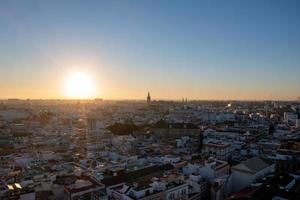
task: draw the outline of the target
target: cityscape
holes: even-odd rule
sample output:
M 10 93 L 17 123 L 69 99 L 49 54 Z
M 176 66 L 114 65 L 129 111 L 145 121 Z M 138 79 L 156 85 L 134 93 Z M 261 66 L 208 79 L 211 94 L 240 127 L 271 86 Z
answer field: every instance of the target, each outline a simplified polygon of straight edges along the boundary
M 118 199 L 122 200 L 141 199 L 279 199 L 299 199 L 300 120 L 299 115 L 300 102 L 283 102 L 259 101 L 255 102 L 231 101 L 189 101 L 185 99 L 181 101 L 160 101 L 152 100 L 149 92 L 146 100 L 134 101 L 114 101 L 98 99 L 92 100 L 24 100 L 12 99 L 1 101 L 0 107 L 1 147 L 0 155 L 1 165 L 0 175 L 1 179 L 1 199 Z
M 59 1 L 9 0 L 0 0 L 0 200 L 243 200 L 247 199 L 262 200 L 300 200 L 300 1 L 242 1 L 230 0 L 226 1 L 186 0 L 135 1 L 127 0 L 98 1 L 64 0 Z

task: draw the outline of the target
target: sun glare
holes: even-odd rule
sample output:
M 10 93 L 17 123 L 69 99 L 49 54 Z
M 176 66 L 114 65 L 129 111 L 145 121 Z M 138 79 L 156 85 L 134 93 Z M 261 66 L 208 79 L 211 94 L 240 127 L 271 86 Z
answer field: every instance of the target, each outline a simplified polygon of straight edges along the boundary
M 93 98 L 95 95 L 95 88 L 91 78 L 88 74 L 84 73 L 72 73 L 67 79 L 65 87 L 65 91 L 68 98 L 83 99 Z

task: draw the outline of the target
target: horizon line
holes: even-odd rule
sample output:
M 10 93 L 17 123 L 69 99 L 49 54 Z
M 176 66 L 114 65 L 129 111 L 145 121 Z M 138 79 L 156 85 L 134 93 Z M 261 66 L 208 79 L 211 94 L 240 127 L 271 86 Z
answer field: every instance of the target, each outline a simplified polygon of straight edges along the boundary
M 77 98 L 79 99 L 73 98 L 0 98 L 0 101 L 7 101 L 14 100 L 25 101 L 29 100 L 36 101 L 40 100 L 49 101 L 93 101 L 97 100 L 106 101 L 147 101 L 145 97 L 145 99 L 141 98 L 82 98 L 84 99 Z M 185 98 L 179 99 L 159 98 L 150 100 L 154 102 L 159 101 L 169 101 L 182 102 L 182 100 L 187 100 L 188 102 L 195 101 L 240 101 L 249 102 L 254 101 L 258 102 L 261 101 L 266 101 L 285 102 L 296 102 L 300 101 L 300 97 L 297 98 L 293 100 L 292 99 L 288 100 L 280 99 L 193 99 L 195 98 L 191 99 Z

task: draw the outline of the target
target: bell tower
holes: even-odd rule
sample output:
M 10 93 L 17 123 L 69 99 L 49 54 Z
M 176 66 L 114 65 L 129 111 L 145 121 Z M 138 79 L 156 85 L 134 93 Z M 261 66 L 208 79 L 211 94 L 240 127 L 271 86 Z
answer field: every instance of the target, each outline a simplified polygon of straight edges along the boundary
M 147 100 L 147 105 L 150 105 L 151 101 L 150 91 L 149 93 L 148 91 Z

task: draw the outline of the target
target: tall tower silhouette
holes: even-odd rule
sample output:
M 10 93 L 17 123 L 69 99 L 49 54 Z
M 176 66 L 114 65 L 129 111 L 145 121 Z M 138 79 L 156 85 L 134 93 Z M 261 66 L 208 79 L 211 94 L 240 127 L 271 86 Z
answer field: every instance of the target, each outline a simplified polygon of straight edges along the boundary
M 151 101 L 150 91 L 149 93 L 148 91 L 147 100 L 147 105 L 150 105 Z

